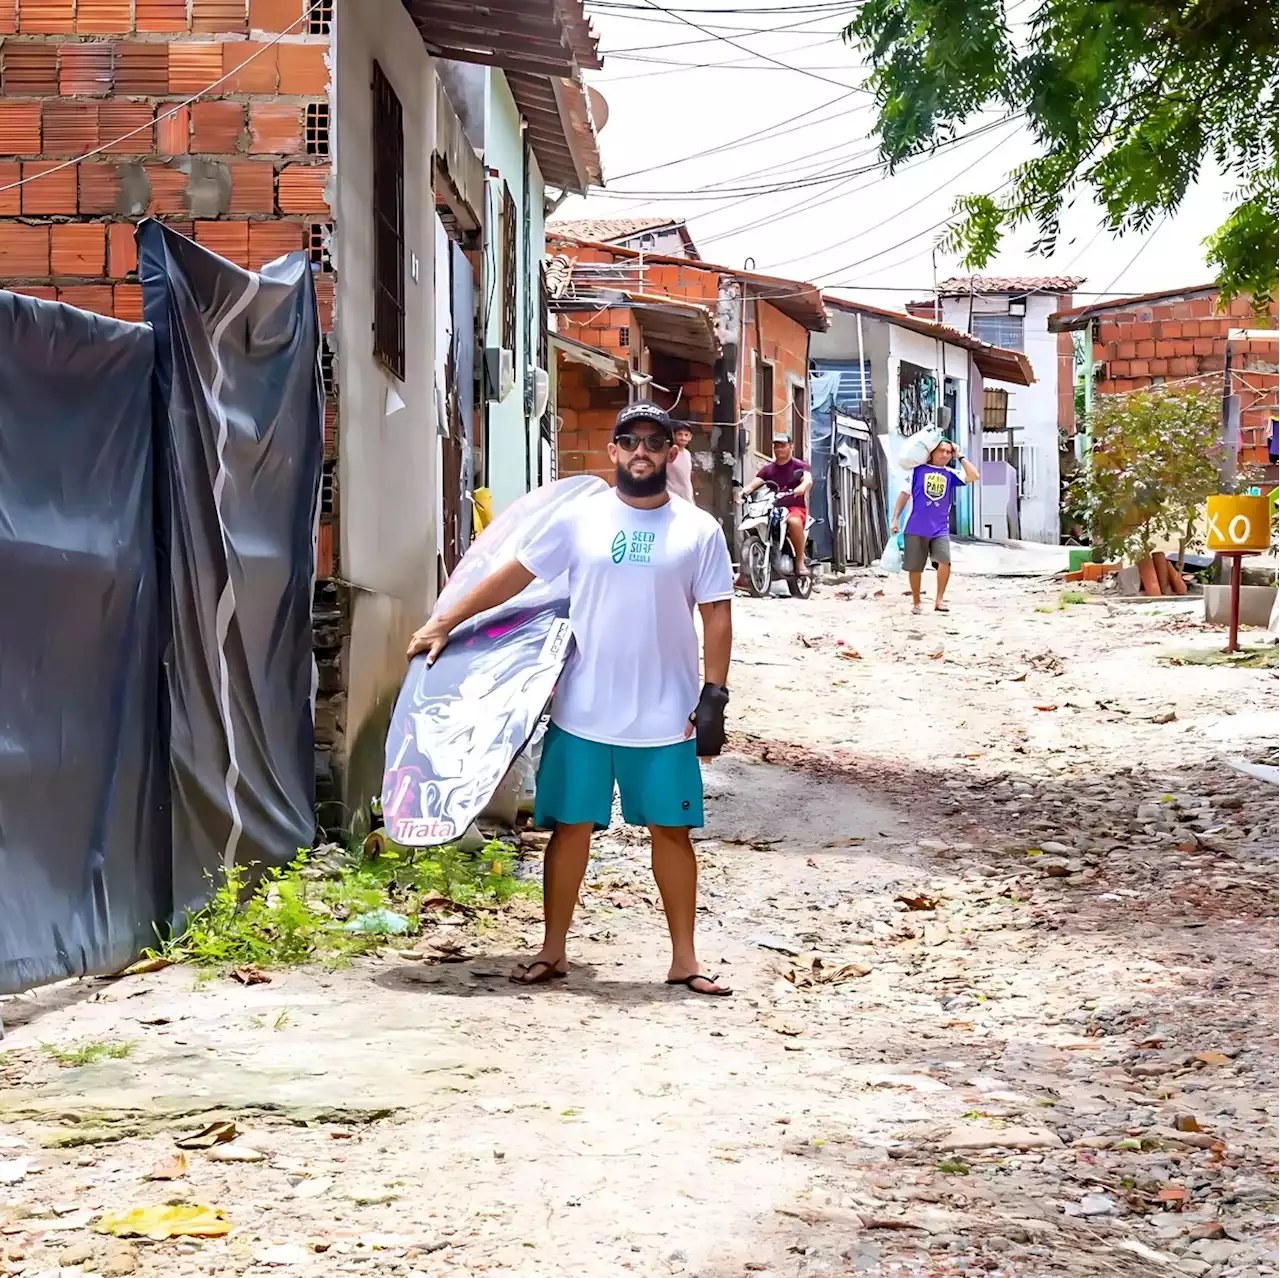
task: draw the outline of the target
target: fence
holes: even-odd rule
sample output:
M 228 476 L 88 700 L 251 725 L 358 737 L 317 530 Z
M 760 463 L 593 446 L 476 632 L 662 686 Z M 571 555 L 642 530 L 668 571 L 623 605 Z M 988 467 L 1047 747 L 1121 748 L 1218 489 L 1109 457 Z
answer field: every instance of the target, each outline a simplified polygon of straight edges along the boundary
M 137 232 L 146 324 L 132 324 L 0 291 L 0 637 L 0 994 L 62 978 L 117 970 L 208 896 L 212 875 L 233 862 L 281 863 L 313 838 L 313 774 L 311 602 L 323 435 L 316 300 L 309 265 L 300 253 L 251 274 L 152 222 Z

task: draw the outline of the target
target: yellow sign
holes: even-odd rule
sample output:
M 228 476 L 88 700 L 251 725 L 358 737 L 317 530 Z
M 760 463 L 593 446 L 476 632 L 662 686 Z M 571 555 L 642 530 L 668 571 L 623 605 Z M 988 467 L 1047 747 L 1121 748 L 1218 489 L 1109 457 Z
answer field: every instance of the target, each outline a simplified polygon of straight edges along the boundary
M 1207 549 L 1216 553 L 1258 553 L 1268 551 L 1270 543 L 1270 519 L 1268 499 L 1264 496 L 1234 495 L 1209 496 L 1207 503 Z

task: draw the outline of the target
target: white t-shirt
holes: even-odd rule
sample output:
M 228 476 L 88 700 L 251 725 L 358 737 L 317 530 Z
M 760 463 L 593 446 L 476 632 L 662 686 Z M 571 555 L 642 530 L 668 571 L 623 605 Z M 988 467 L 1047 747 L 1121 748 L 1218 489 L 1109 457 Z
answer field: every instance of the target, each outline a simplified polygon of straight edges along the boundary
M 678 496 L 690 502 L 695 501 L 692 479 L 692 458 L 688 450 L 683 448 L 678 451 L 676 458 L 668 463 L 667 469 L 668 479 L 668 491 L 673 495 Z
M 694 606 L 732 598 L 735 587 L 725 535 L 713 517 L 687 502 L 673 500 L 654 510 L 630 507 L 611 490 L 569 504 L 526 538 L 517 551 L 518 560 L 537 577 L 548 581 L 568 571 L 571 625 L 576 645 L 556 689 L 551 718 L 565 732 L 603 744 L 637 747 L 661 746 L 680 742 L 700 694 L 699 661 Z

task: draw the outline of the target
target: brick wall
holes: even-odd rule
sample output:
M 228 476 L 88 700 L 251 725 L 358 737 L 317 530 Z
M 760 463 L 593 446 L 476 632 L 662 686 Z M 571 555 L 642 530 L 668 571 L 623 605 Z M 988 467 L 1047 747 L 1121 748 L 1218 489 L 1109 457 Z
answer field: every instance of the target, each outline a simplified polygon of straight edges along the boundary
M 1199 379 L 1202 386 L 1220 390 L 1230 329 L 1277 328 L 1277 310 L 1273 302 L 1268 320 L 1258 321 L 1247 298 L 1237 298 L 1225 313 L 1218 313 L 1216 294 L 1182 300 L 1171 300 L 1103 314 L 1095 323 L 1094 361 L 1101 366 L 1097 388 L 1101 394 L 1130 392 L 1156 385 Z M 1277 362 L 1280 352 L 1276 342 L 1242 341 L 1232 344 L 1233 369 L 1242 376 L 1233 378 L 1233 389 L 1241 395 L 1241 461 L 1267 463 L 1266 435 L 1277 398 Z

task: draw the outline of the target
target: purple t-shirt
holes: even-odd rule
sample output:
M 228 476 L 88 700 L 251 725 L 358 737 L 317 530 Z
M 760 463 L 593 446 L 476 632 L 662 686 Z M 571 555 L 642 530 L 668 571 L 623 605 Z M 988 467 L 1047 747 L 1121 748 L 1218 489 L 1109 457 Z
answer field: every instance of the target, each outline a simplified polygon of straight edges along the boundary
M 810 472 L 810 466 L 802 460 L 793 456 L 787 463 L 770 462 L 761 467 L 756 476 L 759 480 L 771 482 L 777 486 L 781 493 L 790 493 L 801 481 L 801 476 Z M 793 495 L 783 497 L 778 504 L 786 507 L 804 510 L 806 505 L 804 497 Z
M 911 508 L 904 531 L 908 535 L 931 538 L 948 536 L 949 530 L 949 518 L 955 489 L 966 482 L 954 471 L 925 464 L 914 468 L 911 484 Z

